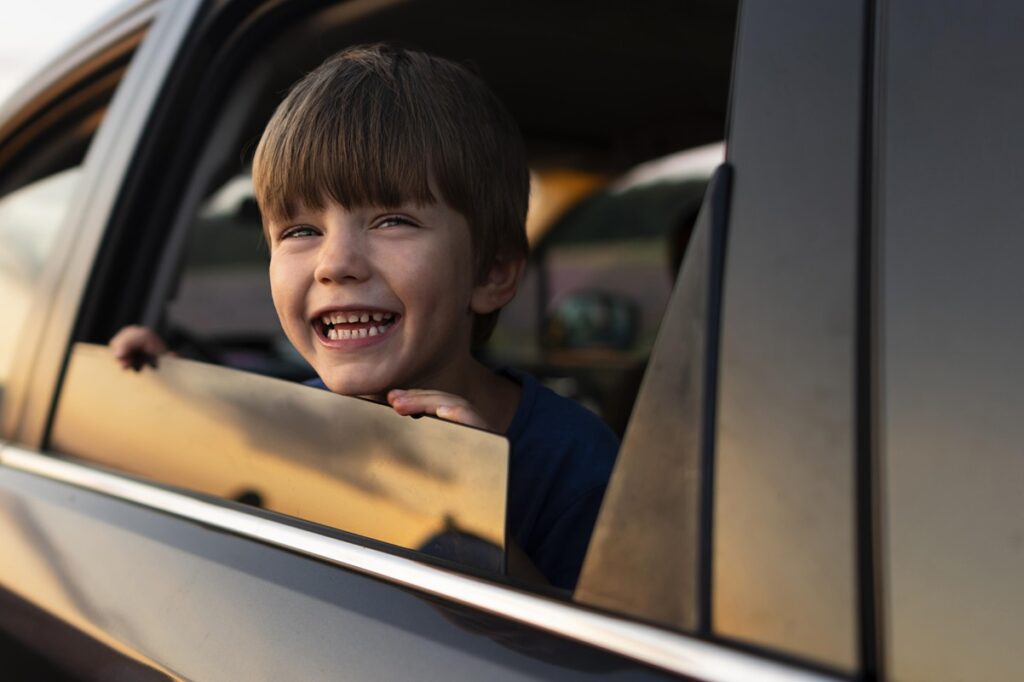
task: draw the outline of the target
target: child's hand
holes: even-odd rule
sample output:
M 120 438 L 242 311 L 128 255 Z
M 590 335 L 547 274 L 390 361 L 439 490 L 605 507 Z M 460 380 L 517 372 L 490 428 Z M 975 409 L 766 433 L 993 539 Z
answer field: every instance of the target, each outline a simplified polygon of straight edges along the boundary
M 162 339 L 151 329 L 141 326 L 131 325 L 121 329 L 109 342 L 110 349 L 123 368 L 132 368 L 138 371 L 145 363 L 155 367 L 157 357 L 170 351 Z
M 493 431 L 493 427 L 485 421 L 468 401 L 456 395 L 434 390 L 418 389 L 402 390 L 396 389 L 388 392 L 387 397 L 388 402 L 399 415 L 431 414 L 443 420 Z

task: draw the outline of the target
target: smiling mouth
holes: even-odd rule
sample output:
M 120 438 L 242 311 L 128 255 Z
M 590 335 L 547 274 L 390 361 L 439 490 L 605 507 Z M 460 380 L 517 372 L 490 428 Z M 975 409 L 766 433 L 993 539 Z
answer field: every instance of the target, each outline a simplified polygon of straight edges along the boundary
M 312 323 L 318 335 L 324 339 L 334 341 L 343 340 L 364 339 L 384 335 L 399 319 L 400 315 L 391 312 L 377 311 L 361 311 L 355 310 L 351 311 L 325 313 L 313 319 Z

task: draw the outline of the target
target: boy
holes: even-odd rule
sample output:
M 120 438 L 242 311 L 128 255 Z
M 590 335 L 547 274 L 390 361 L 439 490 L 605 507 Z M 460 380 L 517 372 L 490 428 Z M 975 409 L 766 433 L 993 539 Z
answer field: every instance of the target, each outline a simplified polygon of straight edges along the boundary
M 260 141 L 253 161 L 253 183 L 270 251 L 270 283 L 275 308 L 286 336 L 320 376 L 318 385 L 336 393 L 384 399 L 401 415 L 425 414 L 506 434 L 511 444 L 508 521 L 509 540 L 522 548 L 552 585 L 573 589 L 618 446 L 615 436 L 597 417 L 519 373 L 488 370 L 471 353 L 489 337 L 500 309 L 514 297 L 528 249 L 524 229 L 530 182 L 523 143 L 513 119 L 481 80 L 454 63 L 419 52 L 377 45 L 349 49 L 331 58 L 296 84 L 275 112 Z M 124 364 L 134 348 L 156 354 L 165 350 L 152 332 L 137 327 L 124 329 L 110 343 Z

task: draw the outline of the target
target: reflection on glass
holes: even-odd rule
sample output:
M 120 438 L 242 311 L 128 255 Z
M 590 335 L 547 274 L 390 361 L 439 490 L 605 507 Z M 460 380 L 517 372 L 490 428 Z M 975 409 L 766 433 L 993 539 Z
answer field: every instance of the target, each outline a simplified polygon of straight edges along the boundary
M 56 416 L 50 447 L 103 465 L 176 486 L 261 507 L 486 570 L 501 572 L 504 558 L 508 441 L 501 436 L 428 418 L 416 420 L 400 416 L 386 406 L 270 378 L 176 358 L 161 358 L 158 369 L 122 370 L 106 347 L 78 343 L 73 351 Z
M 72 194 L 81 175 L 80 167 L 74 167 L 32 183 L 0 198 L 0 308 L 4 320 L 0 327 L 0 396 L 9 376 L 14 351 L 32 304 L 32 292 L 44 264 L 54 244 L 57 230 L 65 215 Z

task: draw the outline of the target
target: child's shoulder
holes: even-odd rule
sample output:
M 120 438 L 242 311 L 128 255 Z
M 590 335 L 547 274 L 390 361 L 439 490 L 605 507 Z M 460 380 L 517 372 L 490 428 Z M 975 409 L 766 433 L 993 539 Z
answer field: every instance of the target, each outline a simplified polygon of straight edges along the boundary
M 574 587 L 615 461 L 619 445 L 617 437 L 598 416 L 579 404 L 554 392 L 527 374 L 505 370 L 506 374 L 522 384 L 522 396 L 518 410 L 506 435 L 510 442 L 508 521 L 510 539 L 520 545 L 553 585 L 569 589 Z
M 514 448 L 523 445 L 564 456 L 583 455 L 594 465 L 602 464 L 610 468 L 614 461 L 619 445 L 618 439 L 601 418 L 575 401 L 562 396 L 542 384 L 534 377 L 526 373 L 506 369 L 501 371 L 519 382 L 522 387 L 522 398 L 512 422 L 506 434 Z

